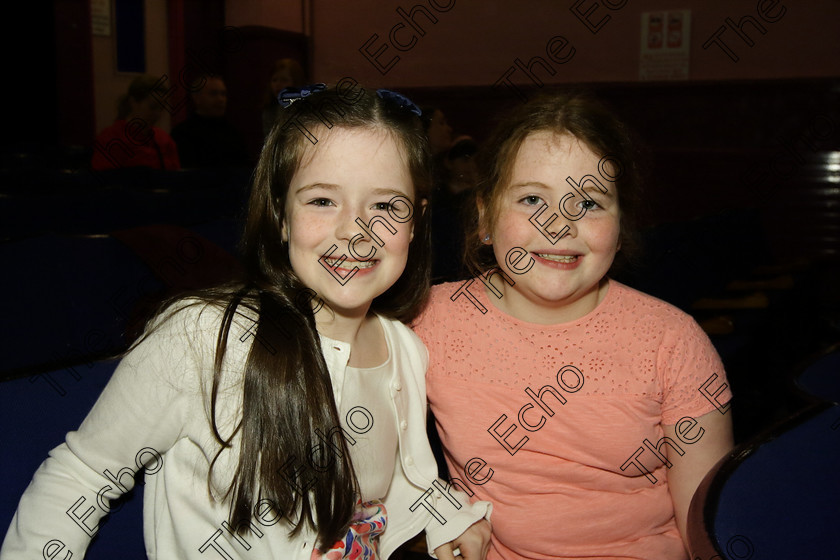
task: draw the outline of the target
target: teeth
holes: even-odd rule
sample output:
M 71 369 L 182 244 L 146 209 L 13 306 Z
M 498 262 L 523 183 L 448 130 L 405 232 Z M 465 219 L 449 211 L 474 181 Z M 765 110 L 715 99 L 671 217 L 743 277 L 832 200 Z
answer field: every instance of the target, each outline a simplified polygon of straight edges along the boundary
M 367 261 L 353 261 L 345 260 L 341 268 L 350 270 L 356 266 L 361 269 L 372 268 L 376 264 L 373 260 Z M 332 268 L 336 267 L 341 259 L 333 258 L 324 258 L 324 261 Z
M 570 256 L 547 254 L 538 254 L 538 256 L 544 259 L 556 262 L 566 263 L 570 263 L 575 262 L 578 258 L 578 256 Z

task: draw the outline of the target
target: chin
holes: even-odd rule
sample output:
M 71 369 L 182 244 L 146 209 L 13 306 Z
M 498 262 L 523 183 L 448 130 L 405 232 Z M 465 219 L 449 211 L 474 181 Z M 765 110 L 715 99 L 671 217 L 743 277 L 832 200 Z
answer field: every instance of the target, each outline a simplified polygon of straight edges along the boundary
M 598 282 L 592 286 L 582 289 L 578 286 L 544 284 L 531 292 L 539 298 L 549 303 L 553 302 L 567 304 L 573 303 L 575 301 L 598 289 Z
M 369 307 L 373 300 L 386 290 L 368 290 L 368 289 L 356 291 L 351 289 L 353 291 L 341 292 L 337 293 L 328 291 L 320 295 L 329 306 L 337 311 L 354 311 L 362 308 Z

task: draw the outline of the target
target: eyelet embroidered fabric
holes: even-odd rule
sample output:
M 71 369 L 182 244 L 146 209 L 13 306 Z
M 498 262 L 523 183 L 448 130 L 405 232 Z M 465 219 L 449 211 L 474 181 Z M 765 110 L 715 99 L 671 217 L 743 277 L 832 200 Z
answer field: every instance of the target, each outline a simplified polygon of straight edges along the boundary
M 469 285 L 453 283 L 433 287 L 431 300 L 414 329 L 430 350 L 430 363 L 426 378 L 428 399 L 443 443 L 450 472 L 486 479 L 484 483 L 472 486 L 477 498 L 494 502 L 494 542 L 488 558 L 681 558 L 685 549 L 675 522 L 665 465 L 647 450 L 643 470 L 627 463 L 629 457 L 661 441 L 664 426 L 715 411 L 715 405 L 698 390 L 712 374 L 720 374 L 713 388 L 719 403 L 726 403 L 730 395 L 719 358 L 707 337 L 691 317 L 668 304 L 610 280 L 605 298 L 587 315 L 565 324 L 543 325 L 524 322 L 500 311 L 479 280 Z
M 435 286 L 430 303 L 416 329 L 428 346 L 433 364 L 429 373 L 454 377 L 461 380 L 517 388 L 550 382 L 564 365 L 574 365 L 586 378 L 579 394 L 607 396 L 645 396 L 659 401 L 684 404 L 703 402 L 698 388 L 713 371 L 722 375 L 722 364 L 705 334 L 691 317 L 667 303 L 611 280 L 608 293 L 592 312 L 572 322 L 553 325 L 542 325 L 521 321 L 499 310 L 494 304 L 495 296 L 487 294 L 482 284 L 476 280 L 468 290 L 488 311 L 484 314 L 464 295 L 450 299 L 463 284 L 451 283 Z

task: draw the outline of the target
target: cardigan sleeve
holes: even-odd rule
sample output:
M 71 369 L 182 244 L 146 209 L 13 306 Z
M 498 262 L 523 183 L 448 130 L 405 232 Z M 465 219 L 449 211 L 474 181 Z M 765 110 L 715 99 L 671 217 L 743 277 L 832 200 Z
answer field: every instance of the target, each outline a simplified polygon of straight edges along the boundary
M 65 442 L 51 450 L 22 496 L 0 552 L 2 560 L 50 557 L 70 558 L 69 552 L 81 559 L 108 511 L 110 501 L 133 489 L 135 472 L 144 467 L 148 477 L 162 468 L 167 452 L 181 436 L 187 420 L 203 414 L 199 379 L 200 365 L 195 356 L 197 327 L 196 314 L 190 311 L 178 311 L 162 322 L 122 360 L 94 406 L 78 429 L 67 434 Z

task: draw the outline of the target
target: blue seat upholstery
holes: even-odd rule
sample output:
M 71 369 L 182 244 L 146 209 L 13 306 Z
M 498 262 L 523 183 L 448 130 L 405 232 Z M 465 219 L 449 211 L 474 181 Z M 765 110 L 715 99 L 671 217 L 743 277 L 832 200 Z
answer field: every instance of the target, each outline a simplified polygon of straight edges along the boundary
M 765 560 L 800 558 L 837 558 L 840 551 L 840 531 L 836 530 L 840 507 L 840 405 L 822 403 L 811 406 L 767 433 L 733 451 L 709 473 L 693 499 L 688 524 L 693 557 L 709 560 L 717 555 L 726 560 L 760 559 Z
M 801 390 L 813 396 L 836 403 L 840 403 L 840 343 L 830 348 L 807 367 L 797 379 L 797 384 Z
M 161 290 L 163 286 L 151 269 L 128 248 L 115 239 L 108 237 L 77 237 L 57 235 L 46 235 L 0 244 L 0 259 L 9 266 L 0 278 L 0 289 L 11 296 L 3 301 L 2 328 L 3 363 L 0 367 L 0 373 L 39 371 L 114 353 L 126 347 L 123 333 L 137 301 L 142 297 Z
M 82 364 L 73 367 L 79 378 L 65 370 L 50 372 L 28 378 L 21 378 L 0 383 L 0 423 L 11 436 L 4 438 L 3 451 L 4 460 L 0 462 L 0 533 L 4 536 L 16 510 L 20 498 L 41 462 L 46 459 L 48 451 L 63 442 L 67 432 L 74 430 L 80 425 L 112 374 L 117 362 L 112 361 L 96 363 L 91 366 Z M 107 517 L 104 525 L 95 537 L 86 556 L 87 560 L 146 559 L 143 537 L 142 501 L 143 487 L 139 485 L 121 501 L 122 507 Z M 62 509 L 68 509 L 72 504 L 65 504 Z

